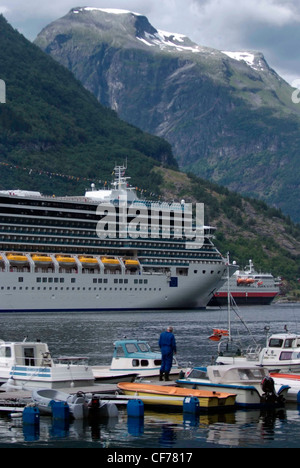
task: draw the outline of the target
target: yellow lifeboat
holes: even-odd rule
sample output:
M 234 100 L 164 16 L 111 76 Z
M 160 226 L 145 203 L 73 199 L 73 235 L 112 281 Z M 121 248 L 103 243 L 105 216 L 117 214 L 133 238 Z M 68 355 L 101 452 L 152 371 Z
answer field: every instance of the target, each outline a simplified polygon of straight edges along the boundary
M 32 260 L 34 261 L 36 265 L 41 265 L 46 266 L 52 264 L 52 260 L 50 256 L 45 255 L 33 254 L 32 256 Z
M 74 258 L 72 257 L 65 256 L 61 255 L 58 255 L 57 257 L 56 255 L 56 259 L 60 265 L 60 266 L 67 267 L 71 268 L 71 267 L 76 265 L 76 262 Z
M 28 263 L 28 259 L 25 255 L 19 254 L 14 254 L 10 253 L 6 255 L 6 256 L 9 261 L 11 265 L 17 266 L 21 266 L 26 264 Z
M 79 260 L 82 264 L 84 267 L 89 268 L 94 267 L 98 265 L 98 262 L 96 258 L 90 257 L 81 256 L 80 255 Z
M 115 258 L 105 257 L 101 257 L 101 261 L 105 266 L 112 267 L 116 267 L 120 266 L 120 264 L 119 260 Z
M 139 267 L 139 264 L 138 260 L 130 259 L 125 259 L 124 262 L 125 266 L 129 268 L 132 267 L 136 268 Z

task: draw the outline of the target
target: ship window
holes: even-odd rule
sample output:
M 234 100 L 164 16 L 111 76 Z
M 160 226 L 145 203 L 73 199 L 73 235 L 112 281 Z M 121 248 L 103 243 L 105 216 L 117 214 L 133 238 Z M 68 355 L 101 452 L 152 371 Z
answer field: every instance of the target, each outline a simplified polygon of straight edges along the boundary
M 283 344 L 283 340 L 278 338 L 271 338 L 269 342 L 269 347 L 281 348 Z
M 0 357 L 5 357 L 7 358 L 11 357 L 11 348 L 6 346 L 4 346 L 0 348 Z
M 293 345 L 293 339 L 291 338 L 287 339 L 286 339 L 284 344 L 284 348 L 291 348 Z
M 35 365 L 34 352 L 34 348 L 24 348 L 24 365 L 27 366 L 33 366 Z
M 139 365 L 139 360 L 137 359 L 133 359 L 132 362 L 132 366 L 134 367 L 138 367 Z
M 291 360 L 292 358 L 292 354 L 294 353 L 290 352 L 282 352 L 279 359 L 281 361 L 287 360 Z
M 137 346 L 133 343 L 127 343 L 126 345 L 126 349 L 128 353 L 134 353 L 138 352 L 138 350 Z
M 141 365 L 142 367 L 146 367 L 149 366 L 149 361 L 144 359 L 142 360 L 141 361 Z
M 23 277 L 19 277 L 18 280 L 18 282 L 23 282 Z

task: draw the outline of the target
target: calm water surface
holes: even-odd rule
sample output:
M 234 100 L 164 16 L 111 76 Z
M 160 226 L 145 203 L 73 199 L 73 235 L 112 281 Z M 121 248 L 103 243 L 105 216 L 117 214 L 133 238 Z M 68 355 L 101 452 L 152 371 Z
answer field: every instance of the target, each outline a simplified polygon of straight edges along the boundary
M 300 447 L 300 407 L 289 405 L 284 410 L 265 413 L 260 411 L 236 411 L 228 414 L 202 415 L 197 419 L 187 418 L 181 414 L 150 412 L 146 410 L 143 424 L 133 424 L 127 417 L 126 410 L 120 410 L 118 419 L 100 422 L 93 425 L 79 421 L 70 424 L 68 428 L 53 426 L 51 417 L 41 417 L 39 432 L 35 434 L 26 433 L 20 419 L 11 420 L 6 416 L 0 416 L 0 447 L 54 447 L 133 448 L 178 449 L 222 447 Z M 211 363 L 216 354 L 216 344 L 208 340 L 213 328 L 227 327 L 227 312 L 226 308 L 203 311 L 186 311 L 115 313 L 60 313 L 0 314 L 1 326 L 1 339 L 8 341 L 20 341 L 26 336 L 31 340 L 39 339 L 48 343 L 53 356 L 67 355 L 88 356 L 90 365 L 110 363 L 114 341 L 123 337 L 146 339 L 154 350 L 158 349 L 159 334 L 170 324 L 174 327 L 178 350 L 177 358 L 181 364 L 205 365 Z M 262 345 L 265 341 L 264 326 L 269 326 L 272 333 L 283 331 L 286 324 L 290 331 L 300 331 L 300 304 L 296 305 L 274 305 L 262 307 L 241 307 L 237 312 L 242 321 L 232 312 L 232 334 L 245 345 L 251 344 L 254 339 Z

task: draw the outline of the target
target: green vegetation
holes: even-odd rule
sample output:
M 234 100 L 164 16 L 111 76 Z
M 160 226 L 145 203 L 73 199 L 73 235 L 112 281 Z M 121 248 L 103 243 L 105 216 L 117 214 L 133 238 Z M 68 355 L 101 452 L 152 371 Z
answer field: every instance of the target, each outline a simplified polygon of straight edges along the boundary
M 95 97 L 81 85 L 68 70 L 61 66 L 12 28 L 1 15 L 0 20 L 0 76 L 6 83 L 7 104 L 0 104 L 0 189 L 24 188 L 41 191 L 45 193 L 67 194 L 82 193 L 87 185 L 85 179 L 93 180 L 97 184 L 98 180 L 109 181 L 115 163 L 122 164 L 127 160 L 133 184 L 138 184 L 147 189 L 151 187 L 158 192 L 160 180 L 157 178 L 147 179 L 151 169 L 156 165 L 177 166 L 170 145 L 162 139 L 143 132 L 119 119 L 115 112 L 99 104 Z M 74 180 L 68 177 L 51 179 L 45 176 L 46 172 L 57 173 L 74 176 Z M 29 169 L 17 171 L 10 169 L 10 165 Z M 38 170 L 44 175 L 33 177 Z

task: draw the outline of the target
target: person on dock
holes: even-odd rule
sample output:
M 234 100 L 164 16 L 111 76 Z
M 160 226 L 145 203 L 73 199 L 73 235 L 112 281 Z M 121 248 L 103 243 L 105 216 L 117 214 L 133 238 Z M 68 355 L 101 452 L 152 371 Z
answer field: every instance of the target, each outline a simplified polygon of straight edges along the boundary
M 160 375 L 159 380 L 162 381 L 165 375 L 165 381 L 169 381 L 169 375 L 171 370 L 173 359 L 173 354 L 177 352 L 176 346 L 176 342 L 175 337 L 173 333 L 173 327 L 169 326 L 166 331 L 161 333 L 159 341 L 159 345 L 162 355 L 162 362 L 160 370 Z

